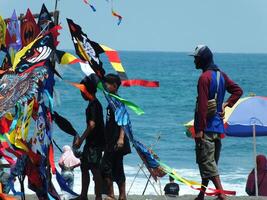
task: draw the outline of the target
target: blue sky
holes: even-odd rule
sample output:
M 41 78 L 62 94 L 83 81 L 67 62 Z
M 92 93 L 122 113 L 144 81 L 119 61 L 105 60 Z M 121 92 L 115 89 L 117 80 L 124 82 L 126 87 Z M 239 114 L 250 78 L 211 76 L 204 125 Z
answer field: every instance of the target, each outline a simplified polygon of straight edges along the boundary
M 84 30 L 92 40 L 108 45 L 118 50 L 167 51 L 184 51 L 189 52 L 198 44 L 208 44 L 215 52 L 267 53 L 267 0 L 114 0 L 114 7 L 124 18 L 120 26 L 116 26 L 116 19 L 111 16 L 109 4 L 104 0 L 91 0 L 91 3 L 96 7 L 97 12 L 93 13 L 88 6 L 83 3 L 83 0 L 59 0 L 60 18 L 63 27 L 60 38 L 61 43 L 60 48 L 73 48 L 70 38 L 65 18 L 69 17 L 82 26 Z M 14 7 L 18 13 L 24 13 L 28 7 L 35 13 L 39 13 L 42 3 L 45 2 L 49 10 L 54 10 L 54 0 L 0 0 L 0 15 L 7 17 L 11 15 Z

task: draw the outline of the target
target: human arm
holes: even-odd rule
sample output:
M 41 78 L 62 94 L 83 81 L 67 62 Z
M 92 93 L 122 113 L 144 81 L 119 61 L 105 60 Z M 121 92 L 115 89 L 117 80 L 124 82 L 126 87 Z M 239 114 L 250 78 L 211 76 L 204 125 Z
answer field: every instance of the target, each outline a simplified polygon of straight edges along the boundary
M 224 104 L 224 108 L 226 107 L 230 107 L 234 106 L 235 103 L 239 100 L 243 93 L 243 91 L 240 86 L 233 81 L 225 74 L 222 75 L 224 75 L 225 83 L 226 88 L 227 92 L 231 94 L 230 96 Z
M 198 91 L 197 108 L 197 114 L 196 112 L 198 123 L 197 121 L 198 126 L 196 131 L 196 135 L 195 138 L 198 139 L 202 138 L 203 136 L 203 131 L 205 130 L 207 121 L 208 102 L 209 94 L 209 89 L 210 81 L 209 77 L 205 74 L 200 76 L 198 83 Z
M 75 147 L 79 148 L 83 142 L 90 134 L 95 127 L 95 122 L 91 120 L 90 120 L 85 131 L 84 132 L 81 137 L 77 137 L 77 138 L 74 145 Z
M 122 148 L 124 145 L 124 141 L 125 133 L 122 127 L 120 127 L 120 132 L 119 137 L 117 141 L 117 146 L 118 148 Z

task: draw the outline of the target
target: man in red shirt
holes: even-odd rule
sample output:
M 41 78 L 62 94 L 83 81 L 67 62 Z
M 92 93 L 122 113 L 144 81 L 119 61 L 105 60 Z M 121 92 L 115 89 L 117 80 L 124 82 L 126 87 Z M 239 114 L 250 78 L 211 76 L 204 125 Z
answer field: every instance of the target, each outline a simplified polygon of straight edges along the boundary
M 201 69 L 203 72 L 198 81 L 197 90 L 198 94 L 195 113 L 194 126 L 196 133 L 195 139 L 196 149 L 196 161 L 199 166 L 199 168 L 202 180 L 202 185 L 207 186 L 210 179 L 217 189 L 222 191 L 223 190 L 217 166 L 220 154 L 221 146 L 221 136 L 224 132 L 223 116 L 225 107 L 231 107 L 236 103 L 243 93 L 242 89 L 234 82 L 214 64 L 212 51 L 207 46 L 203 45 L 198 45 L 193 53 L 196 69 Z M 205 195 L 205 187 L 202 187 L 202 190 L 195 200 L 203 200 Z M 226 196 L 223 192 L 218 194 L 218 199 L 225 200 Z M 225 91 L 231 94 L 231 95 L 225 103 L 224 101 Z

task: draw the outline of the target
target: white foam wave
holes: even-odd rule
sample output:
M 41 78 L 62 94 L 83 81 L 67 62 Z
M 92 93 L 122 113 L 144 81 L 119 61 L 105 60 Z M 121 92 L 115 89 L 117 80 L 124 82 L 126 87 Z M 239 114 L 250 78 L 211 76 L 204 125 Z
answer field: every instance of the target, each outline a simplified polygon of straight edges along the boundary
M 245 170 L 240 169 L 227 174 L 222 174 L 221 177 L 223 185 L 226 190 L 235 190 L 238 196 L 246 195 L 245 190 L 245 186 L 247 174 L 245 174 Z M 141 195 L 145 187 L 147 181 L 146 177 L 141 170 L 135 181 L 129 193 L 130 194 Z M 158 193 L 164 193 L 163 189 L 165 185 L 168 181 L 168 176 L 164 176 L 160 181 L 160 184 L 154 182 L 151 178 L 151 181 L 154 185 L 154 187 L 149 183 L 145 193 L 147 195 L 155 195 Z M 177 173 L 190 180 L 200 181 L 199 173 L 197 169 L 176 169 Z M 138 170 L 138 166 L 134 167 L 134 166 L 125 165 L 125 171 L 127 178 L 126 187 L 128 192 L 131 185 Z M 74 191 L 79 194 L 81 190 L 81 177 L 80 168 L 74 170 L 75 179 L 74 186 Z M 180 195 L 192 194 L 195 195 L 199 192 L 193 190 L 189 187 L 179 182 L 180 188 Z M 60 192 L 60 188 L 57 182 L 55 176 L 53 176 L 53 182 L 56 189 Z M 93 181 L 91 182 L 89 189 L 89 194 L 94 194 L 94 185 Z M 28 194 L 33 194 L 33 192 L 27 188 L 27 178 L 25 181 L 25 192 Z M 20 187 L 18 182 L 15 183 L 15 187 L 19 192 Z M 118 194 L 118 190 L 116 184 L 114 184 L 115 194 Z M 147 169 L 145 171 L 148 176 Z M 91 174 L 91 181 L 93 176 Z M 212 187 L 214 185 L 209 185 Z

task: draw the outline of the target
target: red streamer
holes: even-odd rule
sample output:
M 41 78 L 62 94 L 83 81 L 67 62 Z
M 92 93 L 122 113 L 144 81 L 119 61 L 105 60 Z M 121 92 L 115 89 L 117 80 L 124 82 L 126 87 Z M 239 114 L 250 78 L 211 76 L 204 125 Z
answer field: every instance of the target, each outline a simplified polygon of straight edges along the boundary
M 150 87 L 159 87 L 159 82 L 157 81 L 150 81 L 144 80 L 134 79 L 132 80 L 122 80 L 122 86 L 127 87 L 135 86 Z

